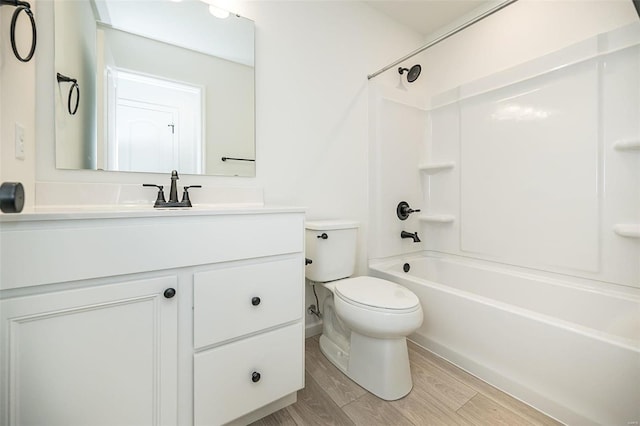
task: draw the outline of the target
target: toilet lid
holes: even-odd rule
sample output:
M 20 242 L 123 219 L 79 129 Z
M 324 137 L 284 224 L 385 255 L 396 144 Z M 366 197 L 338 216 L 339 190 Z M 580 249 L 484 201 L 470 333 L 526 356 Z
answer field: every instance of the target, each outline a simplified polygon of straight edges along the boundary
M 416 295 L 409 290 L 395 283 L 372 277 L 364 276 L 336 281 L 335 291 L 341 298 L 360 304 L 377 308 L 393 310 L 403 310 L 414 309 L 419 305 L 419 301 Z

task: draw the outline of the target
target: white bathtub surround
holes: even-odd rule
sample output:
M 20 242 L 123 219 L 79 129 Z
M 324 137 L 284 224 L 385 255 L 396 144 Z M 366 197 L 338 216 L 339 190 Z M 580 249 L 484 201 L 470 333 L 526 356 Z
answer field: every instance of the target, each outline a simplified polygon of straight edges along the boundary
M 452 162 L 445 162 L 441 163 L 436 163 L 422 164 L 418 166 L 419 170 L 427 174 L 432 174 L 439 173 L 444 171 L 453 169 L 456 165 Z
M 640 224 L 618 224 L 614 226 L 614 232 L 619 235 L 624 237 L 635 238 L 640 238 Z
M 429 114 L 431 135 L 427 138 L 428 158 L 435 163 L 450 161 L 460 164 L 451 172 L 427 175 L 425 186 L 425 215 L 448 213 L 458 218 L 448 229 L 434 223 L 425 222 L 425 248 L 632 286 L 640 286 L 640 246 L 631 239 L 640 223 L 640 158 L 636 150 L 626 148 L 640 137 L 640 94 L 637 89 L 640 82 L 640 24 L 633 25 L 586 40 L 570 47 L 468 84 L 433 98 Z
M 640 140 L 627 140 L 623 139 L 618 141 L 613 144 L 615 150 L 621 151 L 640 150 Z
M 640 368 L 640 290 L 602 285 L 598 282 L 425 251 L 425 256 L 401 257 L 388 261 L 370 263 L 371 273 L 376 276 L 397 282 L 414 292 L 420 298 L 425 316 L 423 326 L 412 335 L 411 339 L 464 369 L 566 424 L 626 424 L 640 418 Z M 405 274 L 402 266 L 407 262 L 411 270 Z
M 369 100 L 370 155 L 369 172 L 371 180 L 369 187 L 370 229 L 368 236 L 368 253 L 370 258 L 379 258 L 402 253 L 418 252 L 424 249 L 424 241 L 416 244 L 410 239 L 404 239 L 400 237 L 402 231 L 418 232 L 422 241 L 420 218 L 426 212 L 421 191 L 423 179 L 417 169 L 417 162 L 426 157 L 425 145 L 421 143 L 427 137 L 428 119 L 424 98 L 415 92 L 400 92 L 394 86 L 389 87 L 371 80 L 369 84 L 370 93 Z M 401 221 L 397 218 L 396 207 L 400 201 L 405 201 L 414 209 L 420 209 L 423 213 L 410 215 L 408 219 Z M 425 162 L 425 176 L 429 173 L 451 173 L 450 162 Z
M 551 271 L 629 286 L 640 286 L 640 246 L 635 236 L 640 222 L 640 157 L 636 149 L 620 149 L 620 141 L 640 140 L 640 24 L 634 24 L 594 37 L 559 51 L 494 74 L 433 97 L 430 110 L 425 109 L 414 99 L 389 87 L 372 85 L 371 100 L 372 140 L 371 237 L 368 257 L 376 259 L 426 249 Z M 396 220 L 394 207 L 400 199 L 423 211 L 405 221 Z M 400 230 L 419 231 L 423 243 L 416 245 L 399 241 L 396 235 Z M 413 167 L 403 166 L 413 159 Z
M 448 214 L 428 214 L 426 215 L 422 215 L 418 217 L 421 222 L 436 223 L 450 223 L 455 221 L 455 216 Z

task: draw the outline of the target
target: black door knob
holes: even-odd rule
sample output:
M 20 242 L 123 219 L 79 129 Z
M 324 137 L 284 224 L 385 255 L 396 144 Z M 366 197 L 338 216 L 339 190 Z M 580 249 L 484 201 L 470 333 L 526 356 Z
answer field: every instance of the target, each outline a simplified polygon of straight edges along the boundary
M 173 288 L 168 288 L 163 292 L 164 297 L 169 299 L 174 297 L 176 293 L 176 290 Z
M 260 297 L 253 297 L 251 300 L 252 305 L 254 306 L 258 306 L 261 302 L 261 301 Z
M 254 371 L 252 374 L 251 378 L 252 382 L 256 383 L 257 382 L 261 379 L 261 377 L 260 373 Z

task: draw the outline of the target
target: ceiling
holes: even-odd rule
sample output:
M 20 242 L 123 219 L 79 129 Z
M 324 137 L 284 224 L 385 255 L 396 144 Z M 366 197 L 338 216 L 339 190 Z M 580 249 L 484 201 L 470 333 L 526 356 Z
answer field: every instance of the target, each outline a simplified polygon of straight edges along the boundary
M 364 1 L 364 3 L 425 36 L 429 35 L 446 26 L 454 22 L 478 8 L 485 7 L 493 1 L 479 0 L 375 0 L 373 1 Z
M 254 21 L 233 14 L 224 19 L 216 18 L 209 11 L 209 3 L 195 0 L 182 1 L 132 0 L 128 1 L 116 0 L 92 0 L 97 15 L 97 20 L 114 28 L 198 52 L 222 58 L 250 66 L 254 66 Z M 217 40 L 213 44 L 210 40 Z

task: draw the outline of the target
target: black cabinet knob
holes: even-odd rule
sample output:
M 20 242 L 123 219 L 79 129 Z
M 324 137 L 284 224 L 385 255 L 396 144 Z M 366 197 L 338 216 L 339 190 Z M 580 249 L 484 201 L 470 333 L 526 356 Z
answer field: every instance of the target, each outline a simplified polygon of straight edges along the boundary
M 254 371 L 252 374 L 251 378 L 252 382 L 256 383 L 257 382 L 261 379 L 261 377 L 260 373 Z
M 164 297 L 169 299 L 174 297 L 176 293 L 176 290 L 173 288 L 168 288 L 163 292 Z
M 251 300 L 252 305 L 254 306 L 258 306 L 261 302 L 261 301 L 260 297 L 253 297 Z

